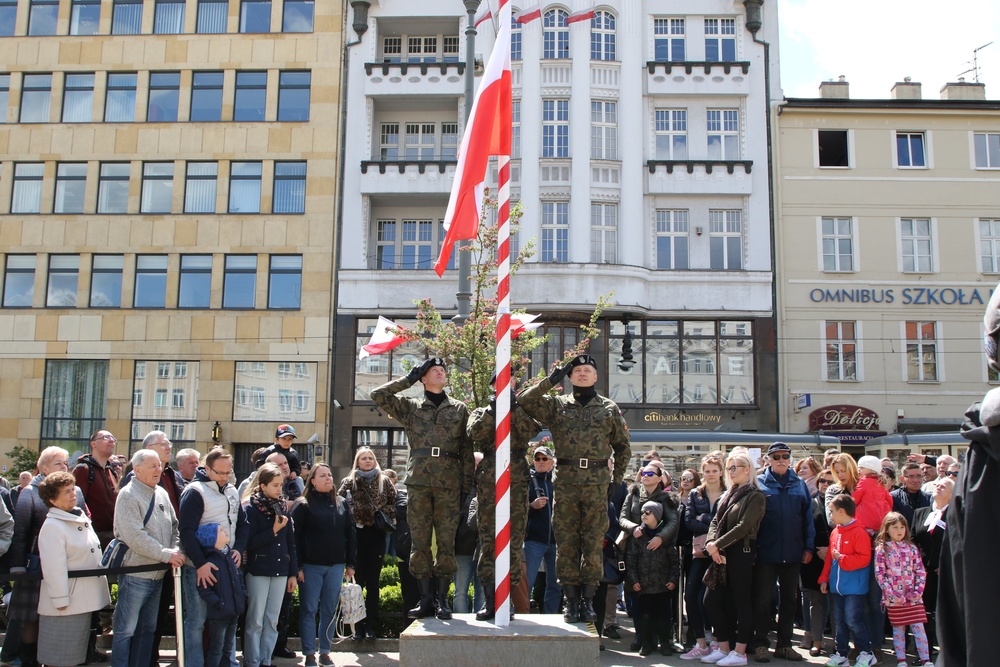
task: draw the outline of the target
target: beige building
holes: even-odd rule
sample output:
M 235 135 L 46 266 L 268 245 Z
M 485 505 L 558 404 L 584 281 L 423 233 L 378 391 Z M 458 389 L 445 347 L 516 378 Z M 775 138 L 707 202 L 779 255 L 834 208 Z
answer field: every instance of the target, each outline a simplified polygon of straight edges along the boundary
M 335 193 L 338 171 L 343 16 L 342 2 L 316 5 L 310 0 L 80 2 L 23 2 L 0 5 L 0 148 L 0 265 L 3 271 L 0 338 L 0 453 L 19 443 L 33 449 L 54 444 L 85 453 L 92 430 L 107 427 L 119 438 L 118 453 L 129 453 L 152 427 L 166 431 L 178 447 L 193 446 L 205 452 L 215 432 L 237 452 L 237 469 L 246 469 L 250 450 L 272 442 L 276 424 L 291 423 L 298 431 L 302 450 L 311 433 L 328 443 L 329 351 L 332 304 Z
M 967 405 L 981 397 L 991 382 L 982 352 L 984 306 L 1000 276 L 1000 101 L 986 101 L 984 85 L 961 82 L 945 85 L 938 99 L 922 99 L 920 83 L 897 82 L 889 99 L 851 100 L 845 80 L 821 84 L 821 98 L 785 100 L 776 117 L 775 181 L 777 208 L 776 238 L 781 429 L 789 432 L 824 431 L 842 434 L 844 444 L 861 444 L 874 433 L 955 430 Z

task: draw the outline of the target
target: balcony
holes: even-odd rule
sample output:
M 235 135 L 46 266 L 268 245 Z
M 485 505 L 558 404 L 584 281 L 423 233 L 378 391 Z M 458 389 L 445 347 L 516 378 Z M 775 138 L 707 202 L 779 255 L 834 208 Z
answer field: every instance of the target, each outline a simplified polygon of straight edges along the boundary
M 726 94 L 749 95 L 749 83 L 747 75 L 750 67 L 749 61 L 726 62 L 691 61 L 650 61 L 645 64 L 649 75 L 646 82 L 648 95 L 685 95 Z
M 457 160 L 453 159 L 427 160 L 366 160 L 361 162 L 360 192 L 364 195 L 389 194 L 449 194 L 454 176 Z
M 681 193 L 718 195 L 729 194 L 748 195 L 752 193 L 752 180 L 750 176 L 753 164 L 751 160 L 648 160 L 646 163 L 649 174 L 647 181 L 647 193 L 652 195 Z
M 427 62 L 370 62 L 363 64 L 368 78 L 365 83 L 365 94 L 370 96 L 416 94 L 434 94 L 460 96 L 464 94 L 464 84 L 465 63 L 445 61 Z

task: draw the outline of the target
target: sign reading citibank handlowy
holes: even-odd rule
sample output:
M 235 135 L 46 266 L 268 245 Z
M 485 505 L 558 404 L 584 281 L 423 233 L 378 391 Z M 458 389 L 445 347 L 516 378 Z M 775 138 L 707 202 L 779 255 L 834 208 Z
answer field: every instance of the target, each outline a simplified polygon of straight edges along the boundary
M 809 414 L 809 431 L 830 430 L 853 430 L 874 431 L 879 430 L 880 419 L 877 413 L 867 408 L 851 405 L 832 405 L 818 408 Z

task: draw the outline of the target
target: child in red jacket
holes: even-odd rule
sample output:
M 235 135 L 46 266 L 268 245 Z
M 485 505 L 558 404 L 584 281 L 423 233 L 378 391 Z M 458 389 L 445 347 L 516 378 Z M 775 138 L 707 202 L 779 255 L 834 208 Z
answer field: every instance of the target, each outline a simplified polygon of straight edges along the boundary
M 893 508 L 892 498 L 886 490 L 879 476 L 881 461 L 875 456 L 867 455 L 860 458 L 858 462 L 859 481 L 852 496 L 857 508 L 856 519 L 864 528 L 870 536 L 876 535 L 880 529 L 884 518 Z

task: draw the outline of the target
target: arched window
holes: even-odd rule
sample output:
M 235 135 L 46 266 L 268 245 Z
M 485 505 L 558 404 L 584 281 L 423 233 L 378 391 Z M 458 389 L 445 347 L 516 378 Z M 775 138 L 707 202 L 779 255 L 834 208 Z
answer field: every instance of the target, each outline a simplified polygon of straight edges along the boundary
M 517 20 L 518 11 L 513 10 L 511 20 L 512 20 L 510 41 L 511 49 L 511 61 L 522 61 L 522 36 L 521 25 Z
M 596 11 L 591 23 L 591 60 L 604 61 L 616 61 L 616 17 L 608 11 Z
M 567 21 L 568 13 L 560 9 L 554 9 L 546 12 L 543 16 L 543 59 L 560 59 L 569 58 L 569 33 Z

